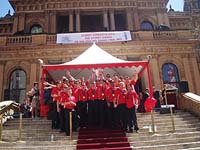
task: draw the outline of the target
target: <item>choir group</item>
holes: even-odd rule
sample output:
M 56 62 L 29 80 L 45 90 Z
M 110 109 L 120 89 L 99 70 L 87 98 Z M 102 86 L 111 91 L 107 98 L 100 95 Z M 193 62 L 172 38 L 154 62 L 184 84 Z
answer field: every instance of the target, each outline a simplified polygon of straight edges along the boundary
M 113 129 L 121 127 L 124 131 L 129 132 L 138 131 L 139 129 L 137 123 L 136 110 L 140 102 L 140 98 L 134 89 L 134 85 L 138 78 L 137 73 L 133 73 L 131 77 L 125 77 L 119 76 L 115 74 L 111 77 L 108 73 L 104 78 L 104 74 L 103 70 L 99 69 L 100 70 L 93 70 L 90 77 L 86 82 L 84 79 L 84 77 L 80 79 L 76 79 L 67 71 L 67 77 L 63 76 L 61 80 L 56 82 L 55 84 L 51 84 L 47 82 L 44 83 L 46 89 L 51 88 L 51 96 L 53 100 L 53 104 L 50 111 L 55 113 L 51 113 L 52 123 L 52 128 L 59 128 L 61 132 L 65 132 L 68 137 L 70 133 L 69 124 L 69 113 L 72 112 L 72 117 L 73 131 L 75 131 L 80 127 L 95 127 L 108 128 Z

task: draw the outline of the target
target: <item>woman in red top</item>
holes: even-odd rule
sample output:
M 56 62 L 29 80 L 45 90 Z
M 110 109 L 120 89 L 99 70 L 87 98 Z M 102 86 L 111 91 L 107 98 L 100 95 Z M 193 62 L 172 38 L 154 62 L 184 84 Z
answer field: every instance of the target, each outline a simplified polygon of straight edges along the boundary
M 67 92 L 68 96 L 63 102 L 65 114 L 65 126 L 66 136 L 69 136 L 70 134 L 70 119 L 69 121 L 70 117 L 69 116 L 70 112 L 72 112 L 72 123 L 73 131 L 76 131 L 78 126 L 77 118 L 77 114 L 75 110 L 76 104 L 76 100 L 74 96 L 72 94 L 72 89 L 68 88 Z
M 107 110 L 107 124 L 109 128 L 116 128 L 117 124 L 117 118 L 116 120 L 117 115 L 116 112 L 116 108 L 114 108 L 114 102 L 116 98 L 116 88 L 114 84 L 114 81 L 112 80 L 108 81 L 110 82 L 109 86 L 110 85 L 106 90 L 105 94 L 106 94 Z
M 127 125 L 126 110 L 126 96 L 127 92 L 126 87 L 124 82 L 120 82 L 119 84 L 119 88 L 116 90 L 116 94 L 115 107 L 117 107 L 118 122 L 121 123 L 122 127 L 123 127 L 124 131 L 127 131 Z
M 136 111 L 136 110 L 138 106 L 139 101 L 139 97 L 135 91 L 133 89 L 131 84 L 127 84 L 127 90 L 128 90 L 126 98 L 127 115 L 127 121 L 130 133 L 131 132 L 133 132 L 133 126 L 134 124 L 134 128 L 136 132 L 139 130 L 137 122 Z
M 81 82 L 80 88 L 77 89 L 75 93 L 76 94 L 75 98 L 76 96 L 76 99 L 78 99 L 77 105 L 76 109 L 78 114 L 80 117 L 80 127 L 86 127 L 87 125 L 87 104 L 88 94 L 87 96 L 88 92 L 87 94 L 88 89 L 84 82 Z
M 51 87 L 52 87 L 51 96 L 53 100 L 52 109 L 51 111 L 50 109 L 52 116 L 53 114 L 52 119 L 53 117 L 52 122 L 52 128 L 54 128 L 59 129 L 60 125 L 59 111 L 60 111 L 59 107 L 57 106 L 59 105 L 58 102 L 58 100 L 59 102 L 61 98 L 60 94 L 61 88 L 62 83 L 61 85 L 61 81 L 56 81 L 56 85 L 51 84 L 47 82 L 45 84 Z
M 94 103 L 95 99 L 97 99 L 96 84 L 96 82 L 93 82 L 89 84 L 90 87 L 89 88 L 87 94 L 88 92 L 88 124 L 89 126 L 93 126 L 95 123 L 95 101 Z

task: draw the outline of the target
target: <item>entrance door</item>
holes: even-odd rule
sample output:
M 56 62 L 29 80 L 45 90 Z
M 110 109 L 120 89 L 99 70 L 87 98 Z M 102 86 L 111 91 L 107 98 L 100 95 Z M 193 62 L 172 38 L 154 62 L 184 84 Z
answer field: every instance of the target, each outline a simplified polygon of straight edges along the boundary
M 13 100 L 18 103 L 23 103 L 24 100 L 26 96 L 26 75 L 25 71 L 24 71 L 21 69 L 17 69 L 15 70 L 10 74 L 9 83 L 9 88 L 7 90 L 7 98 L 9 98 L 9 100 Z

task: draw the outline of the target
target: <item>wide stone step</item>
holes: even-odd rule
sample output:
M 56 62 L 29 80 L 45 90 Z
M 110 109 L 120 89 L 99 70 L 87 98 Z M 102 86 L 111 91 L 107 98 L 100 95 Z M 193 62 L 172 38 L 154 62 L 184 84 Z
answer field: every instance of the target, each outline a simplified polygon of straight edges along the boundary
M 186 149 L 191 148 L 200 147 L 200 141 L 196 141 L 198 142 L 187 142 L 183 143 L 185 142 L 182 143 L 168 144 L 152 145 L 144 146 L 137 146 L 131 145 L 132 147 L 132 149 L 143 150 L 162 150 L 160 149 L 165 150 L 175 150 L 179 149 L 188 148 Z
M 160 139 L 155 140 L 151 139 L 150 139 L 146 141 L 136 141 L 132 140 L 134 141 L 129 141 L 131 145 L 140 146 L 156 145 L 165 144 L 169 144 L 184 143 L 182 142 L 186 143 L 200 141 L 200 136 L 196 136 L 192 137 L 188 137 L 186 138 L 182 137 L 176 138 Z
M 32 134 L 34 135 L 29 134 L 31 135 L 22 134 L 22 140 L 27 141 L 51 141 L 52 134 L 53 136 L 55 141 L 62 140 L 68 140 L 69 138 L 69 136 L 67 136 L 64 134 L 57 134 L 52 133 L 48 134 L 40 134 L 36 135 Z M 7 135 L 9 134 L 5 135 L 3 135 L 2 138 L 3 141 L 11 142 L 18 141 L 19 139 L 19 135 L 17 134 L 13 135 L 11 134 Z M 77 139 L 78 135 L 73 134 L 73 139 Z
M 32 146 L 27 146 L 27 145 L 15 147 L 0 147 L 0 150 L 76 150 L 76 146 L 67 145 L 63 144 L 65 145 L 52 145 L 36 146 L 38 145 Z
M 192 121 L 196 121 L 194 120 L 199 121 L 199 119 L 194 117 L 183 118 L 179 117 L 181 118 L 174 117 L 174 120 L 178 122 L 179 121 L 189 121 L 187 122 Z M 171 121 L 171 118 L 169 117 L 164 118 L 166 117 L 161 117 L 159 118 L 154 118 L 155 121 L 160 122 L 166 122 Z M 152 122 L 151 117 L 145 119 L 137 118 L 138 122 L 145 122 L 143 121 L 147 122 L 151 122 L 151 120 Z
M 70 140 L 70 138 L 68 137 L 66 138 L 61 139 L 63 140 L 54 141 L 56 140 L 46 141 L 25 141 L 21 140 L 23 141 L 7 142 L 1 142 L 1 147 L 16 147 L 31 146 L 50 146 L 61 145 L 76 146 L 77 140 Z
M 180 148 L 182 149 L 176 149 L 179 150 L 200 150 L 200 147 L 195 147 L 193 148 L 186 148 L 188 149 L 182 148 L 184 149 Z
M 127 133 L 127 138 L 128 136 L 129 141 L 147 141 L 151 139 L 152 140 L 168 139 L 172 139 L 181 138 L 183 137 L 188 138 L 196 136 L 200 136 L 200 131 L 197 131 L 193 132 L 187 132 L 175 133 L 177 132 L 173 133 L 162 134 L 156 133 L 157 134 L 148 133 L 144 134 L 136 133 Z
M 190 122 L 188 121 L 174 121 L 174 124 L 177 125 L 181 125 L 194 124 L 198 124 L 200 121 L 198 120 L 191 120 Z M 172 124 L 171 120 L 167 122 L 163 121 L 165 122 L 159 122 L 155 121 L 154 124 L 158 126 L 162 126 L 171 125 Z M 151 122 L 140 122 L 139 120 L 138 125 L 141 126 L 145 126 L 150 125 L 153 123 Z

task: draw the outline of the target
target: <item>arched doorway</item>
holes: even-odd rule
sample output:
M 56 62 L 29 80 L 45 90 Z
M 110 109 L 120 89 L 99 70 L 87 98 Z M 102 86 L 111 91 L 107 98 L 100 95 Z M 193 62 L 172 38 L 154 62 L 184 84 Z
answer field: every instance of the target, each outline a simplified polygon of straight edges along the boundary
M 24 100 L 26 95 L 26 74 L 24 70 L 20 69 L 16 69 L 10 74 L 9 79 L 9 88 L 8 86 L 9 98 L 11 100 L 13 100 L 19 103 L 23 103 Z

